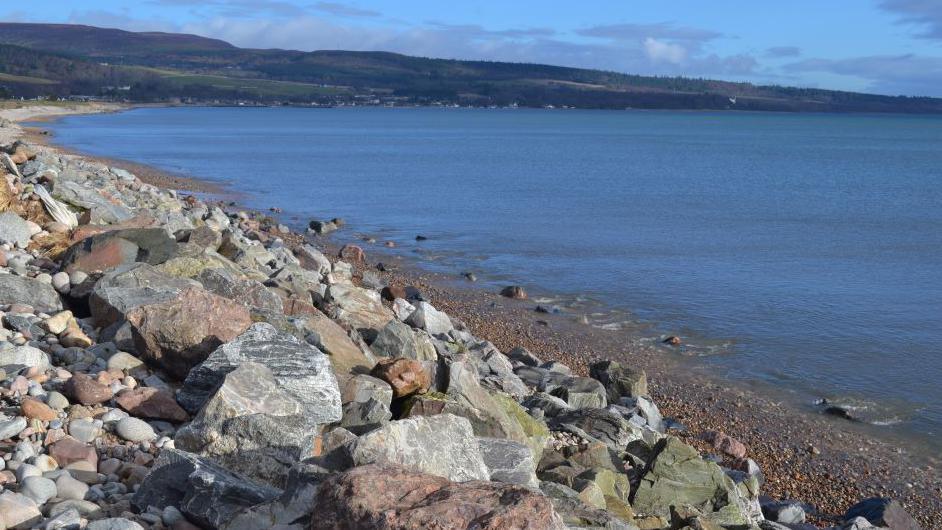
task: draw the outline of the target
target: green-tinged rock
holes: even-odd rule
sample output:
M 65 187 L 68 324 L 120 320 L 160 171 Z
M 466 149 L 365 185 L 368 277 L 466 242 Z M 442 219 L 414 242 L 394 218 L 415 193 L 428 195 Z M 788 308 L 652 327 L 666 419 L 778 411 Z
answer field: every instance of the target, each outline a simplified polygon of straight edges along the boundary
M 593 468 L 585 471 L 577 476 L 575 482 L 577 491 L 583 482 L 590 482 L 595 483 L 606 497 L 612 497 L 624 503 L 630 503 L 630 484 L 626 474 L 619 474 L 607 469 L 601 468 Z
M 735 484 L 716 463 L 703 460 L 694 448 L 671 436 L 660 440 L 652 451 L 654 455 L 648 463 L 638 486 L 631 499 L 632 508 L 640 513 L 668 516 L 672 506 L 691 506 L 701 511 L 712 521 L 726 526 L 749 525 L 745 502 Z
M 547 442 L 550 438 L 550 431 L 545 422 L 531 416 L 518 402 L 508 395 L 496 392 L 492 394 L 494 400 L 501 408 L 505 414 L 519 425 L 528 438 L 527 442 L 534 454 L 534 460 L 538 466 Z

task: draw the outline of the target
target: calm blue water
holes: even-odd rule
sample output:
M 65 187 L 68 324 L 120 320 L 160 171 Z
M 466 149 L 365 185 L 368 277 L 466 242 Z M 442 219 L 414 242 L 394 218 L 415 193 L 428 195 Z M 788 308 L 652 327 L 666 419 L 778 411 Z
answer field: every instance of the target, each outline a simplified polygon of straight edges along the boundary
M 417 233 L 431 238 L 420 245 L 439 267 L 457 272 L 471 269 L 548 292 L 592 297 L 656 325 L 655 331 L 686 335 L 694 353 L 715 352 L 707 361 L 729 374 L 769 381 L 809 396 L 855 397 L 885 405 L 882 420 L 896 417 L 925 434 L 942 429 L 942 117 L 660 112 L 401 109 L 181 109 L 139 109 L 119 114 L 67 118 L 53 126 L 60 143 L 93 153 L 128 159 L 229 184 L 250 194 L 254 207 L 279 206 L 303 219 L 343 216 L 355 231 L 398 240 L 408 252 Z

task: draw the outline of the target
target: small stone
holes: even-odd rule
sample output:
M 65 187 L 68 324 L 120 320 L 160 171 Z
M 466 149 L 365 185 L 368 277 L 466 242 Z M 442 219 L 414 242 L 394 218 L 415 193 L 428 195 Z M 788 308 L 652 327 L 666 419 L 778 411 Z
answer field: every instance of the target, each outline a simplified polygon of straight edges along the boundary
M 28 421 L 25 417 L 19 417 L 10 418 L 0 415 L 0 440 L 11 439 L 26 429 Z
M 64 473 L 57 478 L 55 483 L 57 488 L 59 498 L 66 500 L 84 500 L 89 489 L 88 485 L 74 478 L 69 473 Z
M 101 428 L 99 424 L 91 418 L 81 418 L 77 419 L 73 419 L 69 424 L 68 430 L 70 435 L 74 438 L 84 443 L 92 443 L 101 433 Z
M 66 310 L 57 313 L 48 319 L 44 320 L 42 326 L 50 333 L 58 335 L 64 332 L 73 318 L 73 312 Z
M 23 479 L 20 493 L 28 497 L 40 505 L 45 504 L 50 499 L 57 495 L 57 489 L 56 485 L 52 480 L 39 476 L 33 476 Z
M 85 374 L 77 373 L 69 380 L 64 387 L 65 393 L 72 399 L 84 405 L 95 405 L 109 400 L 112 396 L 112 392 L 109 386 L 99 383 Z
M 119 351 L 108 358 L 107 365 L 109 371 L 114 370 L 130 372 L 144 368 L 144 362 L 129 353 Z
M 116 426 L 116 431 L 119 436 L 126 440 L 134 442 L 140 442 L 153 440 L 157 437 L 152 427 L 146 421 L 131 417 L 120 419 Z
M 70 278 L 67 272 L 59 272 L 54 274 L 51 279 L 53 287 L 60 293 L 69 293 L 71 286 Z
M 28 418 L 33 419 L 37 419 L 43 421 L 50 421 L 57 418 L 57 414 L 51 407 L 35 398 L 24 398 L 21 403 L 21 413 Z
M 47 394 L 46 403 L 49 407 L 55 410 L 60 411 L 67 409 L 70 405 L 69 401 L 65 396 L 60 393 L 55 391 L 52 391 Z

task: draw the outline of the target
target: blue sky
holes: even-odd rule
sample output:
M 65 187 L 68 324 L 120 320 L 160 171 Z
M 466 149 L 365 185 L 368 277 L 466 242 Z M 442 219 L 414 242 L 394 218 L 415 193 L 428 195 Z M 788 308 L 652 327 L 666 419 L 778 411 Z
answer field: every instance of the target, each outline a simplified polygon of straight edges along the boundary
M 794 0 L 788 1 L 676 0 L 669 2 L 624 0 L 542 1 L 534 0 L 461 2 L 369 0 L 343 1 L 281 0 L 39 0 L 26 7 L 0 7 L 0 17 L 7 21 L 80 23 L 139 31 L 175 31 L 220 38 L 239 46 L 259 48 L 381 50 L 433 57 L 522 61 L 595 68 L 642 74 L 680 75 L 896 94 L 942 96 L 942 0 Z

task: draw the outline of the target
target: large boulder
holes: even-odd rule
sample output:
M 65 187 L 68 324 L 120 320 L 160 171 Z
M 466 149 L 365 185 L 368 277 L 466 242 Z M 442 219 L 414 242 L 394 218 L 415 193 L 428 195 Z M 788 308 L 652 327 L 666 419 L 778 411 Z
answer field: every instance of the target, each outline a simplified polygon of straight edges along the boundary
M 647 430 L 628 421 L 617 412 L 607 409 L 594 409 L 590 408 L 573 410 L 560 414 L 550 421 L 550 425 L 553 430 L 567 431 L 588 440 L 600 442 L 617 451 L 623 451 L 629 443 L 640 440 L 652 444 L 656 441 L 657 433 Z
M 401 465 L 411 470 L 447 478 L 453 481 L 488 480 L 489 474 L 468 420 L 448 413 L 433 416 L 411 418 L 391 422 L 358 438 L 343 449 L 349 457 L 348 462 L 353 466 L 376 463 Z
M 428 303 L 423 301 L 418 301 L 415 305 L 416 309 L 407 318 L 406 323 L 414 327 L 425 330 L 432 336 L 446 334 L 454 328 L 449 316 Z
M 460 528 L 472 528 L 484 530 L 514 529 L 521 530 L 561 530 L 565 527 L 547 497 L 520 486 L 475 481 L 457 484 L 439 477 L 415 472 L 399 466 L 369 465 L 331 477 L 321 485 L 315 500 L 316 514 L 311 520 L 308 530 L 338 530 L 371 529 L 402 530 L 423 528 L 433 530 Z
M 314 439 L 318 433 L 308 421 L 301 403 L 279 385 L 271 371 L 263 365 L 252 362 L 244 362 L 226 375 L 222 384 L 192 422 L 178 431 L 174 441 L 177 448 L 209 457 L 229 469 L 277 486 L 283 486 L 291 464 L 313 455 Z
M 671 436 L 657 443 L 640 479 L 639 483 L 631 498 L 631 506 L 638 512 L 665 516 L 669 516 L 671 507 L 691 506 L 703 513 L 713 523 L 725 526 L 748 526 L 750 522 L 744 501 L 735 483 L 717 464 L 704 460 L 694 448 Z
M 208 528 L 217 528 L 222 526 L 241 510 L 276 498 L 281 493 L 277 488 L 257 483 L 246 477 L 229 471 L 205 458 L 171 448 L 164 448 L 131 500 L 134 505 L 142 511 L 152 507 L 162 510 L 168 506 L 177 508 L 195 523 Z
M 31 305 L 37 311 L 48 313 L 54 313 L 62 310 L 63 306 L 59 294 L 50 284 L 35 279 L 9 274 L 0 274 L 0 303 L 5 305 L 15 303 Z
M 0 244 L 10 244 L 24 248 L 28 245 L 32 236 L 32 232 L 28 223 L 18 215 L 11 211 L 0 212 Z M 4 181 L 3 186 L 7 185 Z
M 242 277 L 229 270 L 221 268 L 210 268 L 201 271 L 193 277 L 202 284 L 204 288 L 213 293 L 255 310 L 272 312 L 278 314 L 283 313 L 283 304 L 282 299 L 260 282 L 253 279 Z
M 525 444 L 509 440 L 492 438 L 478 438 L 479 445 L 484 462 L 488 469 L 492 481 L 536 487 L 539 483 L 536 476 L 536 467 L 531 449 Z
M 306 340 L 328 355 L 336 374 L 349 374 L 360 368 L 367 370 L 375 366 L 375 358 L 359 346 L 342 327 L 315 308 L 303 321 L 299 319 L 295 321 L 305 334 Z
M 175 299 L 182 290 L 199 284 L 190 280 L 172 277 L 161 272 L 152 266 L 144 263 L 135 263 L 114 269 L 101 277 L 95 285 L 89 297 L 89 307 L 92 315 L 99 326 L 104 327 L 125 320 L 127 313 L 140 306 Z
M 893 530 L 921 530 L 920 526 L 914 519 L 902 506 L 899 502 L 888 498 L 873 497 L 864 500 L 854 505 L 845 513 L 844 520 L 849 521 L 857 517 L 863 517 L 872 524 L 879 527 L 886 527 Z
M 173 299 L 142 305 L 131 310 L 127 315 L 137 352 L 141 358 L 162 368 L 175 378 L 183 379 L 193 367 L 201 362 L 214 350 L 224 343 L 232 340 L 249 327 L 252 323 L 248 310 L 244 307 L 197 287 L 187 287 Z
M 327 300 L 336 306 L 336 317 L 340 320 L 359 330 L 370 330 L 375 333 L 382 329 L 394 316 L 392 312 L 383 305 L 379 293 L 348 284 L 334 284 L 327 287 Z
M 248 328 L 243 334 L 214 351 L 208 358 L 190 372 L 177 396 L 178 402 L 187 410 L 195 414 L 212 395 L 227 375 L 242 363 L 251 362 L 262 364 L 269 369 L 278 385 L 302 405 L 309 422 L 317 425 L 335 422 L 341 419 L 341 404 L 339 387 L 327 356 L 312 346 L 286 333 L 280 332 L 268 323 L 257 323 Z
M 128 221 L 134 217 L 133 213 L 127 208 L 117 204 L 105 196 L 101 191 L 72 180 L 61 178 L 56 181 L 55 186 L 51 193 L 56 198 L 66 203 L 89 211 L 93 221 L 110 224 Z
M 423 361 L 437 359 L 437 353 L 434 346 L 426 335 L 415 332 L 411 327 L 396 320 L 391 320 L 377 335 L 370 346 L 374 354 L 383 357 L 403 357 Z
M 618 362 L 606 360 L 593 363 L 590 367 L 590 376 L 603 384 L 607 392 L 608 401 L 612 403 L 618 402 L 621 397 L 638 397 L 647 395 L 647 380 L 644 370 L 627 367 Z
M 66 272 L 82 271 L 88 273 L 99 271 L 107 271 L 121 265 L 139 262 L 157 265 L 166 261 L 173 255 L 177 244 L 174 238 L 163 228 L 131 228 L 101 233 L 84 239 L 70 247 L 62 257 L 62 267 Z

